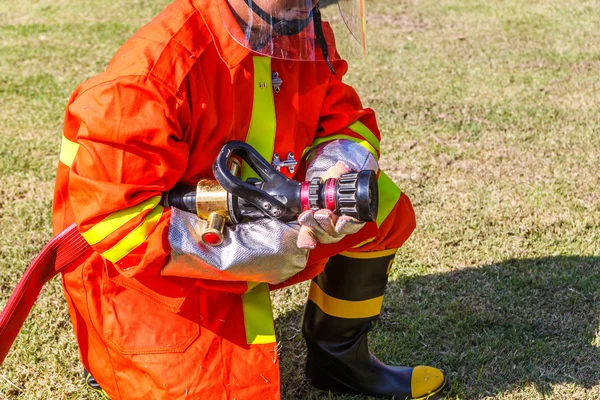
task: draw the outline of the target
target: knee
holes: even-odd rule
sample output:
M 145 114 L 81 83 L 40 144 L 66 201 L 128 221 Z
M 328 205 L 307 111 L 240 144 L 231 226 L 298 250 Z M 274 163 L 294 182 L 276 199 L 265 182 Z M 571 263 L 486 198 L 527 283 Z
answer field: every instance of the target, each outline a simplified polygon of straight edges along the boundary
M 416 227 L 415 213 L 409 198 L 403 192 L 394 206 L 379 226 L 379 235 L 372 241 L 356 249 L 360 251 L 378 251 L 386 249 L 396 249 L 401 247 L 410 236 Z

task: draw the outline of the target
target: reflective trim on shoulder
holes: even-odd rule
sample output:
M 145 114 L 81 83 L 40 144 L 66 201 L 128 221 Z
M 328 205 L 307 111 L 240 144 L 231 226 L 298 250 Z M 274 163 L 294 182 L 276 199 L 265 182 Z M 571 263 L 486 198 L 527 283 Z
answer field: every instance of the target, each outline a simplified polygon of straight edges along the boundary
M 242 302 L 247 344 L 266 344 L 276 342 L 271 301 L 268 287 L 265 283 L 248 282 L 248 290 L 242 296 Z
M 348 126 L 349 129 L 358 134 L 366 140 L 380 153 L 380 141 L 365 124 L 358 120 Z
M 59 160 L 64 164 L 69 167 L 71 167 L 73 163 L 77 153 L 79 146 L 79 144 L 68 139 L 63 135 L 61 145 Z
M 378 150 L 371 145 L 368 140 L 362 140 L 348 135 L 340 134 L 332 135 L 326 137 L 320 138 L 314 140 L 310 149 L 314 148 L 319 145 L 330 141 L 340 139 L 344 139 L 352 141 L 359 144 L 365 148 L 377 159 L 379 159 Z M 304 151 L 307 152 L 307 150 Z
M 348 319 L 355 318 L 368 318 L 376 316 L 380 314 L 383 301 L 383 296 L 361 301 L 351 301 L 339 299 L 326 294 L 315 282 L 311 281 L 310 289 L 308 298 L 314 302 L 322 311 L 331 316 Z
M 110 249 L 102 253 L 102 256 L 114 263 L 117 262 L 126 256 L 132 251 L 146 241 L 148 237 L 158 224 L 162 215 L 164 208 L 159 205 L 150 211 L 145 217 L 142 223 L 139 225 L 114 246 Z
M 140 204 L 112 213 L 87 231 L 81 234 L 90 245 L 95 245 L 122 226 L 142 213 L 157 206 L 161 200 L 161 196 L 156 196 L 146 200 Z

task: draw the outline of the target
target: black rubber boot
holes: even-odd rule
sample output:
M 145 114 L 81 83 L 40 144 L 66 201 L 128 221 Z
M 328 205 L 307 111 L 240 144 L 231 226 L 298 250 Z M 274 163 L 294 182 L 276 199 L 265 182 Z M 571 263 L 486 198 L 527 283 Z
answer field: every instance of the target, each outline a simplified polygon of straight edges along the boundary
M 368 348 L 367 337 L 380 313 L 383 295 L 387 282 L 389 270 L 394 258 L 395 249 L 377 252 L 365 253 L 346 253 L 332 257 L 323 272 L 312 280 L 303 322 L 303 335 L 307 344 L 307 354 L 306 375 L 312 386 L 322 390 L 351 394 L 361 394 L 378 397 L 401 399 L 441 399 L 448 385 L 443 371 L 427 366 L 407 367 L 387 366 L 371 354 Z
M 93 390 L 102 394 L 105 398 L 110 399 L 108 395 L 106 393 L 100 386 L 92 375 L 84 368 L 84 369 L 83 373 L 86 386 Z

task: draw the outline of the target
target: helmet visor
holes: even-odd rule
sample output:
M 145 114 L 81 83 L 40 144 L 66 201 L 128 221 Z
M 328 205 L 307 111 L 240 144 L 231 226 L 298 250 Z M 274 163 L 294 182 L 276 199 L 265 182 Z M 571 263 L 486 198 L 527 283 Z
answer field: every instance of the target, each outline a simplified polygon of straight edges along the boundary
M 276 58 L 295 60 L 315 61 L 324 59 L 322 48 L 326 45 L 329 60 L 365 55 L 366 51 L 364 0 L 224 0 L 218 2 L 222 21 L 228 32 L 237 42 L 259 54 Z

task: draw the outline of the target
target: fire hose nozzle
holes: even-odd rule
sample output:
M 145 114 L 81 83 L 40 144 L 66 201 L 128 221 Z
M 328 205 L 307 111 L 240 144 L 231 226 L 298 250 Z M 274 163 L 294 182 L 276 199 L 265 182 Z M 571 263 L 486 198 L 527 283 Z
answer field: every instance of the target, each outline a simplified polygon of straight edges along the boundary
M 324 181 L 317 177 L 305 182 L 294 181 L 279 172 L 248 144 L 237 141 L 232 141 L 225 144 L 213 165 L 213 172 L 216 180 L 201 179 L 195 188 L 183 186 L 177 186 L 164 194 L 162 204 L 195 213 L 200 218 L 207 221 L 206 229 L 202 233 L 202 242 L 209 245 L 218 245 L 222 243 L 224 226 L 228 223 L 239 223 L 245 220 L 267 217 L 278 219 L 285 222 L 295 220 L 300 213 L 306 210 L 328 209 L 339 215 L 348 215 L 364 222 L 376 221 L 378 209 L 378 189 L 375 171 L 367 170 L 345 174 L 337 178 L 331 178 Z M 236 176 L 240 166 L 237 158 L 244 161 L 260 177 L 243 180 Z

